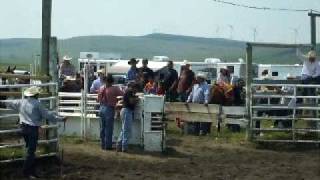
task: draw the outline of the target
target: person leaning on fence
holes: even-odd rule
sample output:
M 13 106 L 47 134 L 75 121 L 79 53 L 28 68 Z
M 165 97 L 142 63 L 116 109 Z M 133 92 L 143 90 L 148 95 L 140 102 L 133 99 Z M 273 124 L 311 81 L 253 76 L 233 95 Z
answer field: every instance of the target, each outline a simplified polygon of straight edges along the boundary
M 123 99 L 123 107 L 121 110 L 120 114 L 122 122 L 122 125 L 120 134 L 118 138 L 117 147 L 117 151 L 127 152 L 128 148 L 128 142 L 131 135 L 132 123 L 134 119 L 134 110 L 138 102 L 138 97 L 135 95 L 137 86 L 135 83 L 132 83 L 128 85 L 128 88 L 124 94 Z
M 98 93 L 99 90 L 103 83 L 102 81 L 103 81 L 102 79 L 105 74 L 104 69 L 100 69 L 96 72 L 98 73 L 98 78 L 95 80 L 93 82 L 90 88 L 90 93 Z
M 153 70 L 148 67 L 148 59 L 143 59 L 142 62 L 142 67 L 138 69 L 139 71 L 142 75 L 144 80 L 143 85 L 145 86 L 148 82 L 148 81 L 152 76 L 152 78 L 154 77 L 154 73 Z
M 225 66 L 221 68 L 220 71 L 220 72 L 217 78 L 217 82 L 218 84 L 222 83 L 229 84 L 231 80 L 230 73 L 227 67 Z
M 8 107 L 19 112 L 20 124 L 22 132 L 23 137 L 25 141 L 26 147 L 26 156 L 23 168 L 23 173 L 27 178 L 32 179 L 37 178 L 35 167 L 35 153 L 37 145 L 38 137 L 38 131 L 44 119 L 46 119 L 52 122 L 60 121 L 64 121 L 67 119 L 64 117 L 58 116 L 55 112 L 51 112 L 43 107 L 38 99 L 40 92 L 40 88 L 34 86 L 25 90 L 23 94 L 24 94 L 25 98 L 20 100 L 12 100 L 11 102 L 5 103 Z
M 113 86 L 114 80 L 114 78 L 110 74 L 105 77 L 104 76 L 102 80 L 104 84 L 100 89 L 98 95 L 98 100 L 100 104 L 100 109 L 99 114 L 101 119 L 100 124 L 100 132 L 101 144 L 101 148 L 105 150 L 110 150 L 112 149 L 112 145 L 113 129 L 114 125 L 115 107 L 117 103 L 117 97 L 119 96 L 123 96 L 123 93 L 118 86 Z
M 206 81 L 206 75 L 203 73 L 198 73 L 196 77 L 196 85 L 195 83 L 190 94 L 187 100 L 187 103 L 196 103 L 203 104 L 206 106 L 208 105 L 210 90 L 209 86 Z M 200 135 L 205 135 L 209 133 L 210 133 L 210 131 L 211 123 L 205 122 L 199 124 L 200 128 Z
M 163 86 L 165 91 L 166 101 L 172 102 L 176 101 L 177 96 L 176 87 L 177 89 L 178 78 L 178 74 L 174 67 L 173 61 L 168 61 L 167 64 L 167 66 L 163 68 L 159 71 L 159 76 L 158 80 L 162 82 L 163 82 Z
M 184 60 L 184 65 L 178 81 L 177 89 L 178 97 L 181 102 L 185 102 L 187 99 L 189 94 L 190 94 L 192 87 L 193 84 L 195 79 L 195 75 L 193 71 L 191 69 L 191 64 L 186 60 Z

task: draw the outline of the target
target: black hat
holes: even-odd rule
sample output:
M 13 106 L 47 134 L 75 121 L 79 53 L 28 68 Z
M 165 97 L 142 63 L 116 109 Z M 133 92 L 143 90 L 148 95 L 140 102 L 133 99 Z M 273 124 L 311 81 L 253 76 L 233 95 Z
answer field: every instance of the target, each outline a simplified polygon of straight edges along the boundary
M 144 59 L 143 58 L 142 63 L 148 63 L 148 59 Z
M 136 58 L 131 58 L 128 62 L 128 64 L 134 63 L 136 64 L 140 61 L 135 59 Z

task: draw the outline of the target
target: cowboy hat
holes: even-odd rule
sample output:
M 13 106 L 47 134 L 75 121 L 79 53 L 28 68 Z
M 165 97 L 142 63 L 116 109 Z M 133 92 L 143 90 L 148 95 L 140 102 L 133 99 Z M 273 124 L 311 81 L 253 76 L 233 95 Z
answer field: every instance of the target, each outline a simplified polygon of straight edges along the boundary
M 199 72 L 199 74 L 198 72 L 196 76 L 200 78 L 206 79 L 207 77 L 207 75 L 205 73 L 201 72 Z
M 187 60 L 183 60 L 183 65 L 190 65 L 190 62 Z
M 307 57 L 310 58 L 316 58 L 316 51 L 312 50 L 310 52 L 309 50 Z
M 65 61 L 69 61 L 73 59 L 72 58 L 66 55 L 66 56 L 63 57 L 64 62 Z
M 128 62 L 128 64 L 134 63 L 136 64 L 140 61 L 135 59 L 136 58 L 131 58 Z
M 226 66 L 222 66 L 221 69 L 229 70 L 228 69 L 228 67 Z
M 97 73 L 104 73 L 105 71 L 106 70 L 102 68 L 102 69 L 97 70 Z
M 65 81 L 73 81 L 77 79 L 73 76 L 66 76 L 65 79 Z
M 142 63 L 147 63 L 148 65 L 148 58 L 147 60 L 146 58 L 142 60 Z
M 40 88 L 36 86 L 31 86 L 33 87 L 30 87 L 25 90 L 24 90 L 23 94 L 25 95 L 23 96 L 29 97 L 34 96 L 38 94 L 40 94 Z
M 296 77 L 294 76 L 289 73 L 288 73 L 286 77 L 288 79 L 294 79 Z

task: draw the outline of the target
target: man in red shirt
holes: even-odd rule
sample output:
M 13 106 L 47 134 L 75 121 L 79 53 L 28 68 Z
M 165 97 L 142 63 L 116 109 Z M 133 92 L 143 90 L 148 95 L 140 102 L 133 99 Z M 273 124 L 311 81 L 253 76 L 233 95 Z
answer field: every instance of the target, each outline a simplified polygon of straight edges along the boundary
M 100 103 L 100 113 L 101 123 L 100 135 L 101 141 L 101 148 L 105 150 L 110 150 L 112 149 L 112 145 L 113 129 L 114 125 L 115 107 L 117 103 L 117 97 L 119 96 L 123 96 L 124 93 L 122 92 L 118 86 L 113 86 L 114 80 L 112 76 L 113 75 L 107 75 L 107 76 L 103 78 L 103 82 L 106 84 L 100 88 L 98 95 L 98 100 Z

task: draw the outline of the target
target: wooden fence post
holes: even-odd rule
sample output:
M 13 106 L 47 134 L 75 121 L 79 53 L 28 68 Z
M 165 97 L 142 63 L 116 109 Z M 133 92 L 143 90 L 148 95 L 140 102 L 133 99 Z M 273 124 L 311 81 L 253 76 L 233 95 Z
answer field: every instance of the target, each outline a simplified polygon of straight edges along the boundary
M 251 91 L 252 73 L 252 69 L 253 71 L 252 64 L 252 48 L 251 44 L 247 43 L 246 54 L 246 100 L 247 116 L 248 120 L 247 131 L 246 136 L 248 140 L 252 140 L 252 136 L 251 125 L 252 125 L 251 112 L 250 105 L 251 107 Z

